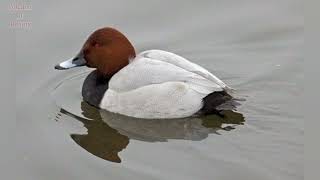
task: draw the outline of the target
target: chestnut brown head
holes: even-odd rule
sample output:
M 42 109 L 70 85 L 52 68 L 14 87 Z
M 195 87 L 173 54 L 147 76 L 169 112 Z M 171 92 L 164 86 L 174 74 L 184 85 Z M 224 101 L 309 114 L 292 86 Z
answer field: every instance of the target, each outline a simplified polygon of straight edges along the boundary
M 127 65 L 129 62 L 129 60 L 135 57 L 135 52 L 134 48 L 128 39 L 120 32 L 113 28 L 107 27 L 105 28 L 99 29 L 92 33 L 86 41 L 77 56 L 59 64 L 54 67 L 57 69 L 67 69 L 80 66 L 86 65 L 87 67 L 96 68 L 99 74 L 106 76 L 111 76 Z

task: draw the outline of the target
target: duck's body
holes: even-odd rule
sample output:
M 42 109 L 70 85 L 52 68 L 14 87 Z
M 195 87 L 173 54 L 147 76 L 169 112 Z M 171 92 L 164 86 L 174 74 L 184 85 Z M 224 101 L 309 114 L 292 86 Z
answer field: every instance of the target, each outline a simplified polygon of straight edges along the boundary
M 203 106 L 203 98 L 213 92 L 226 90 L 227 86 L 220 80 L 203 68 L 175 54 L 159 50 L 150 50 L 138 54 L 127 66 L 123 68 L 112 77 L 109 82 L 109 88 L 105 93 L 99 106 L 103 109 L 113 112 L 140 118 L 179 118 L 191 116 L 199 111 Z
M 217 112 L 215 108 L 232 97 L 226 93 L 230 88 L 215 76 L 205 69 L 173 53 L 159 50 L 149 50 L 136 55 L 127 55 L 128 62 L 111 75 L 101 75 L 99 69 L 88 76 L 84 83 L 82 91 L 84 99 L 91 104 L 108 111 L 138 118 L 181 118 L 203 113 Z

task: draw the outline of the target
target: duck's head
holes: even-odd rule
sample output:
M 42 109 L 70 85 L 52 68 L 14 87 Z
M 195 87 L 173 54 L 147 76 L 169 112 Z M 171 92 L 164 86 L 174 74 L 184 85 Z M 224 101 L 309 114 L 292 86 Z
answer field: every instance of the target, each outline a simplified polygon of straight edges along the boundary
M 68 60 L 63 62 L 56 65 L 55 68 L 56 69 L 62 70 L 80 66 L 86 66 L 92 68 L 96 68 L 98 73 L 106 77 L 111 76 L 117 72 L 129 63 L 129 60 L 135 57 L 135 52 L 134 48 L 130 42 L 122 33 L 115 29 L 110 27 L 106 27 L 97 30 L 90 35 L 86 41 L 78 54 L 74 57 Z

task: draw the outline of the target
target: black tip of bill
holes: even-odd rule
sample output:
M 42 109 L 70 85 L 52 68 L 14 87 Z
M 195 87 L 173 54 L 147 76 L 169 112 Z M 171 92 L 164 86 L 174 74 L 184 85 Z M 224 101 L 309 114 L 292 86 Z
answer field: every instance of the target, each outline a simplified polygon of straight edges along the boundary
M 65 68 L 61 66 L 58 64 L 57 65 L 56 64 L 54 68 L 57 70 L 65 70 L 69 68 Z

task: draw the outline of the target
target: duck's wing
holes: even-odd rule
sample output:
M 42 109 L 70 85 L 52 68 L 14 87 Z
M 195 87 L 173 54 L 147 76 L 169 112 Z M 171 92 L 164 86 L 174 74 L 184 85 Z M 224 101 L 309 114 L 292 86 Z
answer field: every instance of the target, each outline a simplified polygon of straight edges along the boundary
M 187 71 L 197 74 L 210 81 L 218 85 L 223 88 L 223 89 L 228 91 L 233 89 L 228 86 L 222 81 L 214 75 L 207 70 L 200 66 L 196 64 L 191 62 L 184 58 L 176 54 L 169 52 L 161 50 L 150 50 L 140 53 L 139 55 L 143 57 L 154 59 L 169 63 L 173 65 L 177 66 Z
M 109 87 L 105 94 L 103 99 L 101 102 L 100 107 L 109 111 L 122 114 L 129 116 L 141 118 L 178 118 L 191 116 L 196 113 L 202 108 L 204 103 L 203 99 L 211 93 L 218 91 L 224 91 L 225 85 L 218 81 L 214 81 L 203 76 L 199 75 L 199 73 L 205 74 L 206 70 L 197 66 L 194 67 L 186 61 L 174 61 L 169 59 L 161 60 L 155 57 L 138 55 L 131 63 L 112 76 L 109 82 Z
M 158 84 L 170 82 L 179 82 L 186 83 L 189 88 L 193 89 L 199 93 L 206 95 L 212 92 L 217 91 L 223 91 L 225 87 L 224 82 L 223 84 L 219 81 L 213 81 L 202 76 L 197 73 L 187 69 L 182 68 L 183 63 L 180 67 L 174 64 L 166 61 L 160 60 L 153 58 L 141 56 L 137 56 L 131 63 L 122 69 L 113 76 L 109 82 L 109 89 L 110 89 L 116 92 L 127 92 L 135 89 L 154 84 Z

